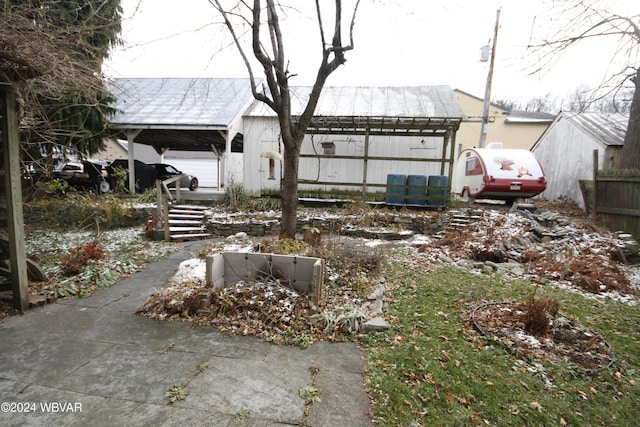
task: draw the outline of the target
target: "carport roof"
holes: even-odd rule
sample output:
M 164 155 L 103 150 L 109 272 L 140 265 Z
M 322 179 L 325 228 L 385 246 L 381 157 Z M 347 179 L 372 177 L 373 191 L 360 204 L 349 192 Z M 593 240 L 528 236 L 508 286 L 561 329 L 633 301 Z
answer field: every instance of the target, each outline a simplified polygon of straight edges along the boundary
M 177 150 L 209 150 L 212 144 L 223 148 L 225 144 L 224 132 L 228 131 L 233 120 L 240 115 L 252 97 L 249 79 L 241 78 L 117 78 L 108 82 L 108 88 L 116 98 L 115 108 L 119 111 L 110 120 L 111 128 L 119 130 L 140 130 L 141 132 L 136 138 L 136 142 L 157 147 L 166 147 Z M 237 144 L 243 142 L 240 134 L 233 142 Z

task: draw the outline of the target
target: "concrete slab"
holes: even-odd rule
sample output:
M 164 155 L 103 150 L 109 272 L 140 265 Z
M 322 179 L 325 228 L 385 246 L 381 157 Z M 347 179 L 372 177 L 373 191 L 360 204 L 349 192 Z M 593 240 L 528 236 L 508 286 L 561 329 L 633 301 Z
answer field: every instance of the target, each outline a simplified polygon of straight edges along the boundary
M 290 366 L 268 363 L 263 361 L 216 357 L 209 359 L 207 369 L 189 383 L 190 394 L 184 401 L 176 402 L 175 406 L 202 409 L 212 409 L 228 415 L 243 414 L 277 423 L 290 424 L 299 424 L 304 414 L 304 402 L 298 395 L 298 390 L 309 383 L 310 373 L 303 365 Z
M 31 310 L 23 315 L 4 318 L 0 325 L 0 426 L 120 426 L 124 425 L 203 426 L 267 426 L 304 423 L 317 426 L 371 426 L 371 420 L 367 414 L 369 402 L 364 390 L 362 353 L 354 343 L 315 343 L 306 350 L 269 344 L 254 337 L 231 336 L 209 327 L 192 327 L 189 323 L 155 321 L 135 314 L 135 310 L 155 291 L 163 287 L 181 262 L 200 249 L 202 242 L 183 244 L 185 250 L 159 262 L 107 289 L 103 289 L 88 298 L 66 301 Z M 304 415 L 305 404 L 298 391 L 312 382 L 311 368 L 317 368 L 316 387 L 320 390 L 322 401 L 312 404 L 309 414 Z M 183 386 L 188 392 L 186 398 L 171 404 L 165 394 L 172 386 Z

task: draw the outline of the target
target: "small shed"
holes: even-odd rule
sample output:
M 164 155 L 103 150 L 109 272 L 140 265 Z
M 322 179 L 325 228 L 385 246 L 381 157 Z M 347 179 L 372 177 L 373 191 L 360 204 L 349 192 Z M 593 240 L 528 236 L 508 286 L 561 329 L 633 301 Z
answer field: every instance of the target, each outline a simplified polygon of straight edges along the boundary
M 217 158 L 218 183 L 222 182 L 223 170 L 230 169 L 231 152 L 241 153 L 243 149 L 242 114 L 250 104 L 252 97 L 249 79 L 243 78 L 118 78 L 109 82 L 108 87 L 117 100 L 115 106 L 118 112 L 110 121 L 111 127 L 119 132 L 128 143 L 129 164 L 132 165 L 135 157 L 133 142 L 151 146 L 162 156 L 168 149 L 192 152 L 213 152 Z M 135 178 L 129 185 L 133 192 Z M 220 164 L 224 156 L 226 165 Z
M 553 122 L 533 146 L 531 150 L 539 160 L 545 172 L 547 180 L 547 187 L 540 197 L 550 201 L 560 200 L 575 203 L 582 208 L 586 208 L 579 181 L 593 179 L 593 151 L 598 149 L 598 162 L 601 169 L 606 170 L 617 167 L 629 119 L 627 115 L 615 113 L 610 114 L 591 112 L 576 113 L 570 112 L 561 112 L 556 117 Z
M 395 174 L 425 176 L 446 175 L 450 184 L 455 145 L 455 135 L 465 114 L 449 86 L 413 86 L 409 87 L 325 87 L 322 92 L 312 122 L 302 143 L 299 170 L 299 188 L 301 193 L 336 194 L 347 192 L 361 192 L 363 196 L 385 191 L 388 176 Z M 245 141 L 253 147 L 244 154 L 244 187 L 247 193 L 257 196 L 280 190 L 281 162 L 273 160 L 283 153 L 278 120 L 274 113 L 262 103 L 256 101 L 244 115 Z M 310 93 L 311 87 L 292 87 L 292 113 L 300 114 Z

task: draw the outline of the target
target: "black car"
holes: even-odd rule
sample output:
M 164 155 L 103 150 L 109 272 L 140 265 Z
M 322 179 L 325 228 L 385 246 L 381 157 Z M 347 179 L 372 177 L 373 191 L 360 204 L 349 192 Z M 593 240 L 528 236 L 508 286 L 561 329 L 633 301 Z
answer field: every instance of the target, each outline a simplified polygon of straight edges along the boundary
M 157 175 L 157 179 L 165 180 L 172 177 L 176 175 L 182 174 L 182 172 L 178 170 L 173 166 L 168 164 L 160 163 L 154 163 L 149 165 L 155 168 Z M 198 180 L 196 177 L 186 174 L 180 178 L 180 187 L 188 187 L 190 191 L 195 191 L 198 187 Z M 169 183 L 169 187 L 175 187 L 175 182 L 170 184 Z
M 157 173 L 154 167 L 136 159 L 134 165 L 136 184 L 136 192 L 143 192 L 148 189 L 155 188 L 155 182 Z M 117 186 L 114 178 L 114 171 L 117 167 L 128 171 L 128 159 L 118 159 L 113 161 L 110 165 L 106 167 L 106 170 L 109 174 L 113 188 Z M 128 188 L 128 180 L 125 184 L 125 188 Z M 119 190 L 123 190 L 121 187 Z

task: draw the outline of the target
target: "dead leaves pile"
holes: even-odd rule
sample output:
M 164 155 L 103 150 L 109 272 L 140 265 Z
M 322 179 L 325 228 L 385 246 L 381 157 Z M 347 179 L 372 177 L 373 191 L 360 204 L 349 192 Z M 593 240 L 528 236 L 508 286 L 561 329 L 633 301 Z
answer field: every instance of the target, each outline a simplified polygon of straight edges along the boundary
M 525 304 L 520 302 L 502 303 L 486 304 L 477 308 L 471 319 L 473 326 L 484 334 L 505 346 L 531 357 L 546 359 L 552 362 L 560 360 L 573 363 L 588 369 L 596 369 L 605 367 L 613 363 L 613 350 L 603 338 L 594 332 L 579 325 L 574 321 L 560 316 L 554 320 L 547 336 L 537 338 L 525 332 L 523 317 L 526 310 Z
M 450 231 L 442 239 L 418 248 L 419 255 L 433 260 L 438 258 L 439 254 L 445 255 L 455 261 L 463 259 L 483 261 L 487 259 L 497 258 L 496 262 L 514 261 L 524 264 L 526 275 L 538 278 L 566 283 L 589 293 L 600 294 L 614 292 L 625 295 L 632 295 L 634 291 L 631 283 L 621 269 L 620 241 L 610 233 L 600 230 L 587 222 L 565 220 L 559 227 L 546 227 L 517 214 L 494 211 L 486 211 L 477 221 L 466 227 Z M 542 229 L 545 240 L 536 235 L 534 227 L 539 234 Z
M 301 319 L 308 317 L 310 313 L 308 297 L 275 282 L 240 282 L 216 292 L 199 282 L 193 282 L 167 287 L 152 295 L 149 299 L 137 312 L 151 318 L 159 320 L 178 320 L 189 321 L 199 325 L 211 324 L 222 330 L 236 334 L 262 336 L 268 340 L 290 328 L 299 326 Z
M 223 330 L 244 335 L 262 335 L 267 339 L 274 334 L 278 334 L 292 327 L 296 327 L 301 318 L 307 317 L 310 313 L 308 297 L 274 282 L 266 283 L 250 283 L 240 282 L 232 286 L 227 287 L 213 296 L 211 307 L 206 314 L 206 319 L 211 319 L 210 323 Z

